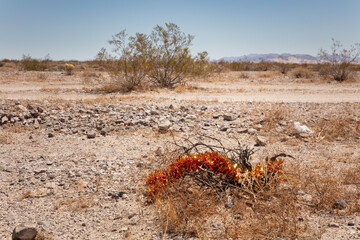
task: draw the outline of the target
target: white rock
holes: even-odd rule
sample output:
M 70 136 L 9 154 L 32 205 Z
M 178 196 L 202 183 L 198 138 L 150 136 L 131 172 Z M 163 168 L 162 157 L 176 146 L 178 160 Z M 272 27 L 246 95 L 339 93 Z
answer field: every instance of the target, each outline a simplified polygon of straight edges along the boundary
M 313 131 L 308 128 L 308 127 L 304 125 L 300 125 L 300 123 L 298 122 L 294 122 L 294 128 L 296 132 L 296 134 L 310 134 L 314 133 Z

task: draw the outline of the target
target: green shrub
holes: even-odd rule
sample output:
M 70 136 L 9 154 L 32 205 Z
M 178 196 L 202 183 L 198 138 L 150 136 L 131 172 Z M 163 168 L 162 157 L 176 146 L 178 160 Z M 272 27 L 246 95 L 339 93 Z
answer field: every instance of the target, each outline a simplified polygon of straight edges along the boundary
M 43 59 L 37 59 L 33 58 L 29 55 L 23 55 L 21 62 L 20 60 L 21 68 L 22 70 L 31 71 L 44 71 L 49 68 L 50 60 L 49 56 L 47 56 Z

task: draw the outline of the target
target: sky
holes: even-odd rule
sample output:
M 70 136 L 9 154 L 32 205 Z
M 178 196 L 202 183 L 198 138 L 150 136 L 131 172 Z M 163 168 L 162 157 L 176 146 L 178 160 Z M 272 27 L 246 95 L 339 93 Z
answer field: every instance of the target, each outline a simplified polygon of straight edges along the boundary
M 100 48 L 105 47 L 111 50 L 107 42 L 112 36 L 124 29 L 132 36 L 137 32 L 149 34 L 156 25 L 163 25 L 169 22 L 177 24 L 184 33 L 195 35 L 191 49 L 193 54 L 206 50 L 212 60 L 223 57 L 238 56 L 255 53 L 284 53 L 317 55 L 319 48 L 329 49 L 331 42 L 331 38 L 341 41 L 345 47 L 360 41 L 360 0 L 217 0 L 96 0 L 0 0 L 0 59 L 21 59 L 23 54 L 36 58 L 44 58 L 48 53 L 53 60 L 93 60 Z

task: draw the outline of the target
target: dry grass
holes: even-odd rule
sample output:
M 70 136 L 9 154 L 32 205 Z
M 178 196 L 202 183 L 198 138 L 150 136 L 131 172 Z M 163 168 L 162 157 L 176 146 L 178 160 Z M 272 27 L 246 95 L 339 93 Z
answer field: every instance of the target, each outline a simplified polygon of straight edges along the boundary
M 356 137 L 360 137 L 360 121 L 356 120 L 349 114 L 340 114 L 342 115 L 331 116 L 320 119 L 316 124 L 315 127 L 316 130 L 322 138 L 329 141 L 340 140 L 350 140 Z
M 289 107 L 283 104 L 272 104 L 271 107 L 265 110 L 265 116 L 260 118 L 260 122 L 262 126 L 265 131 L 271 131 L 275 130 L 276 126 L 282 121 L 288 121 L 292 118 L 293 112 L 293 110 Z M 265 109 L 261 110 L 264 111 L 264 110 Z
M 94 200 L 92 196 L 81 196 L 79 197 L 66 199 L 58 202 L 56 208 L 58 210 L 62 210 L 64 207 L 66 210 L 73 211 L 82 211 L 87 209 L 97 204 Z
M 302 218 L 309 215 L 319 216 L 322 211 L 327 211 L 334 214 L 339 213 L 351 214 L 360 212 L 358 200 L 360 196 L 360 180 L 358 176 L 359 166 L 355 169 L 339 170 L 329 164 L 325 164 L 308 168 L 302 167 L 298 164 L 287 164 L 285 177 L 279 186 L 260 193 L 255 194 L 253 198 L 238 192 L 229 193 L 223 198 L 219 198 L 214 190 L 204 185 L 198 185 L 189 177 L 185 177 L 178 185 L 168 187 L 165 193 L 154 202 L 158 212 L 159 223 L 163 231 L 163 239 L 167 234 L 172 237 L 180 235 L 184 238 L 197 237 L 201 239 L 245 239 L 249 238 L 256 239 L 293 239 L 298 238 L 317 239 L 321 237 L 322 232 L 308 224 L 308 217 Z M 337 199 L 345 202 L 347 207 L 343 208 L 336 203 Z M 225 201 L 232 200 L 232 205 L 225 207 Z M 348 187 L 349 184 L 356 187 Z
M 313 77 L 314 75 L 312 71 L 306 68 L 302 67 L 298 67 L 294 69 L 289 72 L 289 75 L 295 78 L 305 78 L 307 79 Z
M 228 195 L 223 199 L 218 198 L 216 194 L 212 189 L 197 185 L 188 178 L 186 176 L 180 185 L 168 188 L 166 194 L 156 200 L 155 204 L 158 210 L 159 222 L 164 234 L 168 234 L 172 236 L 180 235 L 186 238 L 193 237 L 198 237 L 202 239 L 227 239 L 252 238 L 259 239 L 280 237 L 281 238 L 295 238 L 300 236 L 307 231 L 304 224 L 299 223 L 298 219 L 300 215 L 301 206 L 297 204 L 298 202 L 297 196 L 292 193 L 289 189 L 280 188 L 271 190 L 258 195 L 256 200 L 237 193 L 234 195 Z M 229 207 L 225 207 L 225 202 L 230 198 L 233 204 Z

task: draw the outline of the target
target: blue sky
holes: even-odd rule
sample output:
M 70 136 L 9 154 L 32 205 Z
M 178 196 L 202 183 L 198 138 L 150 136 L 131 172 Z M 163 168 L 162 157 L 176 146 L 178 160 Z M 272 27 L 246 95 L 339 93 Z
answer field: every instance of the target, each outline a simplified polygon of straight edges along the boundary
M 360 42 L 360 0 L 251 0 L 245 1 L 237 0 L 180 0 L 176 1 L 166 0 L 97 0 L 0 0 L 0 58 L 19 59 L 25 54 L 29 54 L 33 57 L 42 58 L 48 53 L 53 60 L 66 59 L 88 60 L 94 58 L 99 49 L 103 47 L 108 47 L 107 41 L 116 33 L 125 28 L 130 35 L 138 32 L 149 33 L 156 24 L 162 25 L 166 22 L 173 22 L 180 26 L 183 32 L 195 35 L 192 48 L 193 53 L 207 50 L 212 60 L 228 56 L 237 56 L 253 53 L 304 53 L 316 55 L 319 48 L 326 48 L 330 46 L 332 37 L 342 42 L 347 47 L 356 42 Z

